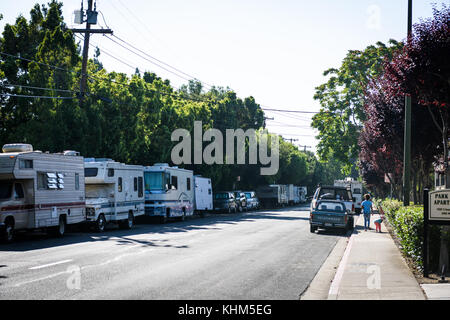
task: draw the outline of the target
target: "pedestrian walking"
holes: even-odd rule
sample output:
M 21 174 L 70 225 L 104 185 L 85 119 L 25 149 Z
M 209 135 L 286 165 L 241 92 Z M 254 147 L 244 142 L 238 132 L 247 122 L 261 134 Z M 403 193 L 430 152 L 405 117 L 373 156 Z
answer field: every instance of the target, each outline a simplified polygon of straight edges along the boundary
M 363 209 L 364 221 L 364 229 L 366 232 L 368 228 L 370 231 L 370 216 L 372 213 L 372 208 L 373 204 L 370 200 L 370 198 L 371 198 L 369 194 L 364 195 L 365 201 L 362 202 L 361 205 Z

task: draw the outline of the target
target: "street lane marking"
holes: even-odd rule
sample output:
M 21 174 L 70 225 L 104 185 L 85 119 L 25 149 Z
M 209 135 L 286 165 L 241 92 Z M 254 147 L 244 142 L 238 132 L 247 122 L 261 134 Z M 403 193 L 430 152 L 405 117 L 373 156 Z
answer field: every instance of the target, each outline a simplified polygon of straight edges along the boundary
M 69 260 L 65 260 L 44 265 L 32 267 L 28 269 L 30 270 L 35 270 L 44 268 L 53 266 L 66 263 L 74 261 L 71 259 L 67 259 Z

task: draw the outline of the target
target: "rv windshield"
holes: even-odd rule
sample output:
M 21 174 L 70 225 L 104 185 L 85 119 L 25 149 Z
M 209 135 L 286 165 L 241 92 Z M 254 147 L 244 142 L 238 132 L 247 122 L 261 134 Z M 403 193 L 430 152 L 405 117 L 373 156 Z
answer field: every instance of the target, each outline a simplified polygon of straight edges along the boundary
M 149 191 L 154 190 L 164 190 L 168 189 L 168 187 L 170 175 L 163 172 L 145 172 L 144 176 L 145 182 L 145 190 Z
M 1 183 L 0 181 L 0 200 L 10 199 L 11 197 L 12 183 L 10 182 L 6 182 L 2 181 Z

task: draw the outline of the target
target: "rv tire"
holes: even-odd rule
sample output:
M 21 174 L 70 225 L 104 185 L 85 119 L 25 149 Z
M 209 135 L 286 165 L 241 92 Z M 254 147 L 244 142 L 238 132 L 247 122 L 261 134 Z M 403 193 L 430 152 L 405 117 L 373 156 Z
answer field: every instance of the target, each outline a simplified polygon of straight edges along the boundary
M 58 226 L 54 227 L 53 228 L 53 234 L 57 237 L 63 237 L 65 233 L 66 229 L 66 221 L 65 216 L 60 216 Z
M 14 237 L 14 222 L 13 218 L 7 218 L 5 221 L 5 227 L 3 231 L 2 238 L 3 242 L 9 243 L 13 241 Z
M 96 224 L 96 228 L 97 232 L 103 232 L 105 229 L 106 224 L 106 220 L 103 214 L 100 214 L 98 218 Z
M 123 229 L 127 229 L 127 230 L 132 228 L 134 224 L 134 216 L 132 212 L 130 211 L 128 214 L 128 218 L 126 220 L 122 220 L 120 223 L 120 227 Z

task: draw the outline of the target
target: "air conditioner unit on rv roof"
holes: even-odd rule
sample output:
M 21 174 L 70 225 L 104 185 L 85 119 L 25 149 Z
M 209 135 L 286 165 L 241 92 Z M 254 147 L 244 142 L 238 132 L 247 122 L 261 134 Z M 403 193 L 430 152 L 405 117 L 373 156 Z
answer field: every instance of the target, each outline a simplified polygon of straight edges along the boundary
M 13 143 L 15 144 L 5 144 L 2 148 L 3 153 L 8 153 L 27 152 L 32 152 L 33 150 L 33 148 L 31 144 L 17 143 Z

